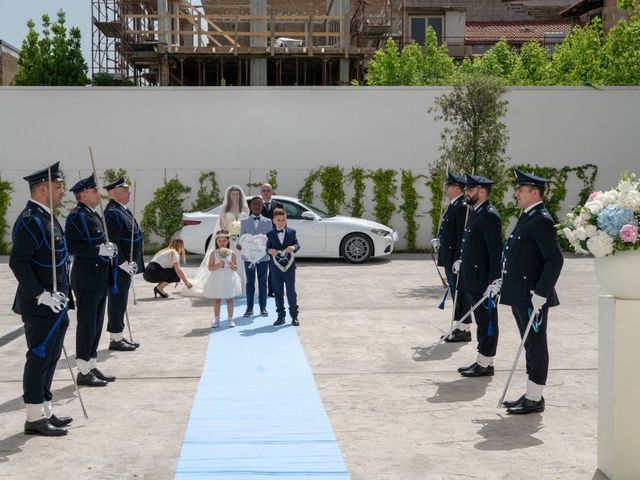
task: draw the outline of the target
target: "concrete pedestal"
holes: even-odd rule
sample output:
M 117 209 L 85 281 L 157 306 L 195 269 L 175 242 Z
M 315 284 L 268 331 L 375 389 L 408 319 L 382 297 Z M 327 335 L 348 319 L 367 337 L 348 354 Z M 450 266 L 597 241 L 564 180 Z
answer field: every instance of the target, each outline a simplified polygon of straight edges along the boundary
M 640 349 L 637 344 L 640 339 L 640 300 L 621 300 L 608 295 L 602 295 L 599 300 L 599 342 L 598 427 L 598 468 L 612 480 L 635 480 L 640 479 L 640 392 Z

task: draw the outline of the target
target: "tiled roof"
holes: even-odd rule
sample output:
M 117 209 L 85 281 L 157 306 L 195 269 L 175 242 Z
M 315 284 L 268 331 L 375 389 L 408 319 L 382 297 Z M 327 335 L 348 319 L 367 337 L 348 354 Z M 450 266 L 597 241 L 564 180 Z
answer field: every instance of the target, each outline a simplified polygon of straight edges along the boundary
M 467 22 L 465 29 L 465 43 L 470 44 L 475 44 L 494 43 L 503 38 L 509 43 L 522 43 L 530 41 L 543 41 L 545 33 L 554 32 L 570 33 L 572 26 L 571 20 L 563 20 L 554 21 L 529 21 L 507 22 Z

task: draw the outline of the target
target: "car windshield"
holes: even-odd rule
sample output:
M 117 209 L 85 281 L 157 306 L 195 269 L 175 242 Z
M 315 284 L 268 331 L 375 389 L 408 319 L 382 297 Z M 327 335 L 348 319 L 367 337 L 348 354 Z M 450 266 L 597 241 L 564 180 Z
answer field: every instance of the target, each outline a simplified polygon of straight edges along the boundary
M 327 218 L 335 216 L 336 215 L 330 215 L 326 212 L 314 206 L 301 202 L 299 202 L 299 203 L 323 218 Z
M 211 207 L 207 209 L 203 210 L 203 212 L 211 213 L 215 214 L 218 213 L 221 207 L 221 205 L 216 205 L 218 206 Z

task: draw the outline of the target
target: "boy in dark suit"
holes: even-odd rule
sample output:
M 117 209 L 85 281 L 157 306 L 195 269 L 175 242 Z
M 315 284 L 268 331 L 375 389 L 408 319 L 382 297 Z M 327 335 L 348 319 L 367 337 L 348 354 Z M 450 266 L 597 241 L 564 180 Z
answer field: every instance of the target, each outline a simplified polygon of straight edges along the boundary
M 299 326 L 298 315 L 297 295 L 295 289 L 295 274 L 296 266 L 293 255 L 300 249 L 295 230 L 287 227 L 287 216 L 284 209 L 278 208 L 274 211 L 273 219 L 274 227 L 267 235 L 267 252 L 272 256 L 272 279 L 278 316 L 274 326 L 285 324 L 284 290 L 286 286 L 287 299 L 289 307 L 289 312 L 292 319 L 292 325 Z

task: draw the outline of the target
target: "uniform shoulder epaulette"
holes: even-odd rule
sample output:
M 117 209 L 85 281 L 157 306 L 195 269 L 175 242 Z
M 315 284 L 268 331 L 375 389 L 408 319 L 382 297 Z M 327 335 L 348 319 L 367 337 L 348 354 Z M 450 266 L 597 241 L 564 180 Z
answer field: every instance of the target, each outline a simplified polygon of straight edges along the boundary
M 31 215 L 31 210 L 30 208 L 23 210 L 23 218 L 29 218 Z

